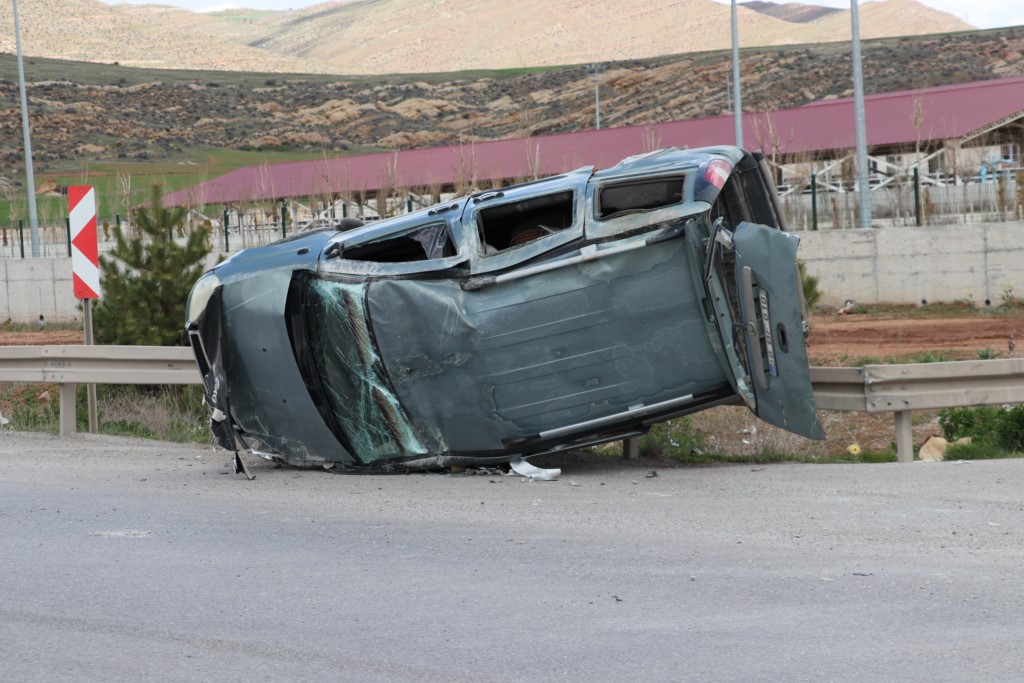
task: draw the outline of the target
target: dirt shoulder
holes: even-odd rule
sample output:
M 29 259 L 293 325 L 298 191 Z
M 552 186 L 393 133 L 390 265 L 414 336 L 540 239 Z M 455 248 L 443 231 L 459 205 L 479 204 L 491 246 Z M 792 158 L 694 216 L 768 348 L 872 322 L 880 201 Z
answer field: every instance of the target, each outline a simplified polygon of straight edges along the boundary
M 55 345 L 72 345 L 84 343 L 84 329 L 69 329 L 43 325 L 45 326 L 21 329 L 21 326 L 14 328 L 0 326 L 0 346 L 18 346 Z
M 995 315 L 978 314 L 953 317 L 933 317 L 893 313 L 878 315 L 861 314 L 851 315 L 812 316 L 809 342 L 809 357 L 812 365 L 828 366 L 865 364 L 866 359 L 873 363 L 906 362 L 920 362 L 923 355 L 931 354 L 933 360 L 964 360 L 982 357 L 1008 357 L 1016 355 L 1024 338 L 1024 313 L 1017 311 L 1011 313 Z

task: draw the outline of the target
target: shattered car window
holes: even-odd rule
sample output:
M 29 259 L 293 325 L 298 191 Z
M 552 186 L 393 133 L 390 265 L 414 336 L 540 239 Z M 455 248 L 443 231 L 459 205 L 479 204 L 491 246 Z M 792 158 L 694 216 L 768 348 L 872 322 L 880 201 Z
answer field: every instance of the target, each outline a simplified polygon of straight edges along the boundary
M 342 257 L 347 260 L 366 261 L 384 263 L 402 263 L 437 259 L 455 255 L 457 250 L 452 240 L 446 223 L 440 222 L 405 233 L 366 243 L 351 246 L 344 249 Z
M 346 448 L 365 462 L 425 451 L 413 431 L 385 376 L 384 369 L 368 330 L 365 306 L 366 285 L 345 283 L 309 277 L 306 315 L 308 328 L 308 341 L 316 371 L 325 380 L 322 384 L 339 432 L 347 438 Z

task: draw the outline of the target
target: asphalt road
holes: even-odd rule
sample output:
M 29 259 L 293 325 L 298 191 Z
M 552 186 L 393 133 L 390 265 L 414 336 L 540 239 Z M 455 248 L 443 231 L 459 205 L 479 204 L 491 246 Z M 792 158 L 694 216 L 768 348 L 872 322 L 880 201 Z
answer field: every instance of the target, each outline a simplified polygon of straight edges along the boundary
M 1024 679 L 1024 461 L 863 465 L 798 465 L 665 468 L 649 479 L 647 467 L 593 459 L 565 459 L 560 480 L 544 483 L 503 476 L 349 476 L 273 467 L 251 458 L 256 481 L 231 474 L 227 452 L 154 442 L 83 435 L 72 440 L 2 431 L 0 438 L 0 679 L 7 681 L 246 681 L 271 679 L 351 681 L 1016 681 Z

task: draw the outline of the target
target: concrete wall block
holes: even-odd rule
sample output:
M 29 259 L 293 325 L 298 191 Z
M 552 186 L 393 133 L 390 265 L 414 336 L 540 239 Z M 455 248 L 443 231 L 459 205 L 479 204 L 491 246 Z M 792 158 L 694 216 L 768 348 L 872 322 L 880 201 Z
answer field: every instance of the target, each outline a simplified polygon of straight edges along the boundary
M 990 252 L 1015 252 L 1019 254 L 1024 254 L 1024 223 L 1016 222 L 1014 223 L 992 224 L 982 226 L 985 230 L 985 238 Z
M 999 304 L 1005 296 L 1024 300 L 1024 223 L 995 224 L 986 226 L 986 241 L 988 248 L 987 266 L 988 270 L 987 277 L 988 295 L 994 304 Z
M 37 321 L 40 314 L 52 322 L 70 322 L 81 320 L 81 313 L 78 309 L 78 302 L 73 295 L 71 260 L 64 258 L 52 259 L 41 258 L 9 260 L 4 261 L 3 279 L 0 283 L 0 317 L 24 323 Z
M 951 227 L 901 228 L 878 231 L 878 255 L 916 255 L 927 256 L 943 254 L 969 254 L 982 255 L 985 250 L 984 230 L 977 226 L 965 227 L 949 226 Z
M 806 262 L 819 259 L 834 260 L 838 257 L 845 259 L 874 259 L 876 252 L 876 235 L 881 231 L 873 229 L 857 230 L 850 230 L 808 231 L 796 233 L 802 238 L 799 250 L 799 257 Z
M 850 261 L 836 259 L 829 261 L 806 262 L 806 270 L 808 274 L 818 278 L 819 282 L 818 288 L 821 293 L 821 303 L 840 305 L 848 299 L 862 302 L 875 301 L 877 297 L 877 283 L 873 260 L 862 259 Z
M 818 277 L 824 303 L 838 305 L 849 299 L 863 303 L 875 302 L 912 303 L 971 299 L 979 304 L 991 296 L 987 276 L 992 267 L 993 251 L 985 251 L 985 228 L 981 226 L 939 226 L 941 227 L 827 231 L 802 234 L 801 254 L 809 273 Z M 1024 272 L 1024 259 L 1015 263 L 1006 262 L 1008 275 Z
M 14 321 L 27 322 L 38 320 L 39 315 L 43 315 L 48 319 L 56 318 L 56 311 L 55 282 L 50 278 L 41 278 L 37 280 L 12 280 L 8 282 L 9 308 L 8 317 Z
M 29 259 L 7 260 L 7 276 L 9 282 L 21 282 L 52 281 L 54 274 L 54 259 L 42 258 L 33 258 Z
M 880 251 L 878 264 L 879 300 L 905 303 L 968 300 L 977 302 L 985 298 L 985 256 L 983 252 L 966 253 L 923 251 L 890 252 Z M 936 244 L 925 241 L 916 246 L 936 248 Z

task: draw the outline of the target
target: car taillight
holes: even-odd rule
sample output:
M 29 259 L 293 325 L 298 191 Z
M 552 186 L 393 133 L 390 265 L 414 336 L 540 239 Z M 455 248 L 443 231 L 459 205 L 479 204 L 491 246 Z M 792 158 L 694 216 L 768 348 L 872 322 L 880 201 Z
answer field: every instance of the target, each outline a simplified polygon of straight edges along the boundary
M 721 160 L 713 160 L 707 164 L 704 174 L 704 179 L 718 189 L 721 190 L 732 171 L 732 167 L 728 162 Z

